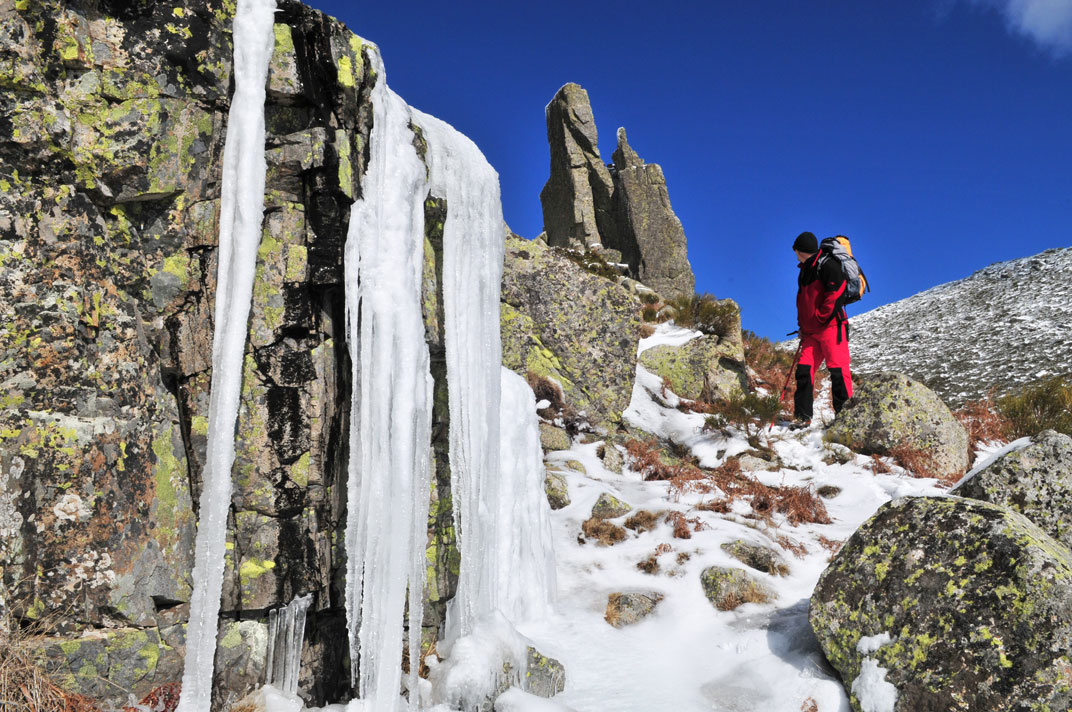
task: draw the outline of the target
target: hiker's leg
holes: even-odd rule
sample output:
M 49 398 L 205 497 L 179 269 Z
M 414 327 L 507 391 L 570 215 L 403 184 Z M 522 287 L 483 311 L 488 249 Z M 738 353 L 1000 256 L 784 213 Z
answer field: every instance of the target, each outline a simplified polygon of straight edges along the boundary
M 827 365 L 831 378 L 833 407 L 836 413 L 840 411 L 848 399 L 852 397 L 853 389 L 850 368 L 850 359 L 848 341 L 845 337 L 844 325 L 836 323 L 832 338 L 824 339 L 824 344 L 827 360 Z M 842 339 L 837 339 L 837 333 L 840 328 Z
M 794 397 L 794 419 L 809 420 L 813 417 L 813 388 L 816 352 L 816 342 L 812 337 L 801 335 L 802 343 L 800 356 L 795 374 L 796 386 Z

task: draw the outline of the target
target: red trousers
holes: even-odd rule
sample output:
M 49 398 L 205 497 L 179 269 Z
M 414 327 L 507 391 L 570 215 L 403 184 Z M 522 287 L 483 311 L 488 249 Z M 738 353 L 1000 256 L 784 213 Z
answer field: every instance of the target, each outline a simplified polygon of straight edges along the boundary
M 834 319 L 824 331 L 811 334 L 802 332 L 800 356 L 796 372 L 796 389 L 794 401 L 794 414 L 796 418 L 811 420 L 813 413 L 813 401 L 814 373 L 825 361 L 831 377 L 834 411 L 839 412 L 846 401 L 852 396 L 853 390 L 850 369 L 850 358 L 848 340 L 848 323 Z

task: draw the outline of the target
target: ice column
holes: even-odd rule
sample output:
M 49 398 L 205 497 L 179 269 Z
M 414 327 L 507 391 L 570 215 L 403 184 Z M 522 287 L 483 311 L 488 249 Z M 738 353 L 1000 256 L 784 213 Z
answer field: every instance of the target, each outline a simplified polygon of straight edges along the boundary
M 513 622 L 544 612 L 555 588 L 548 507 L 542 492 L 543 471 L 534 398 L 526 383 L 514 374 L 501 376 L 500 299 L 505 227 L 501 207 L 498 176 L 471 140 L 437 118 L 413 111 L 426 141 L 431 193 L 448 201 L 444 234 L 443 282 L 447 375 L 450 386 L 450 452 L 454 511 L 462 562 L 457 595 L 451 606 L 448 638 L 470 635 L 477 623 L 497 609 Z
M 312 594 L 307 594 L 292 601 L 286 606 L 270 611 L 268 632 L 267 657 L 265 668 L 265 683 L 291 695 L 296 694 L 300 669 L 300 659 L 307 611 L 312 601 Z
M 495 550 L 500 492 L 499 459 L 499 413 L 501 357 L 499 303 L 504 247 L 504 227 L 497 175 L 472 141 L 435 117 L 415 112 L 428 146 L 431 194 L 447 199 L 447 215 L 444 227 L 443 291 L 447 369 L 450 397 L 450 460 L 454 512 L 461 562 L 457 594 L 452 604 L 448 637 L 469 635 L 478 619 L 497 608 L 498 561 Z
M 496 586 L 499 610 L 514 623 L 547 615 L 554 600 L 556 588 L 555 561 L 553 551 L 550 509 L 544 489 L 545 474 L 534 393 L 524 378 L 505 368 L 501 368 L 500 442 L 502 481 L 498 504 L 498 519 L 500 526 L 497 550 L 499 579 Z
M 362 184 L 362 197 L 353 204 L 346 246 L 345 265 L 348 341 L 353 365 L 347 533 L 347 607 L 352 661 L 359 661 L 358 690 L 364 710 L 394 710 L 398 703 L 405 603 L 410 591 L 410 660 L 419 658 L 429 489 L 432 385 L 421 304 L 424 245 L 424 199 L 427 193 L 426 170 L 415 151 L 410 108 L 386 86 L 384 69 L 377 53 L 370 53 L 377 81 L 372 93 L 374 114 L 369 163 Z M 415 689 L 417 665 L 411 665 L 411 689 Z M 413 694 L 409 706 L 415 710 L 417 701 Z
M 233 26 L 235 91 L 230 108 L 223 163 L 220 223 L 208 443 L 197 530 L 190 617 L 187 630 L 186 655 L 179 712 L 209 712 L 214 658 L 224 566 L 227 514 L 231 499 L 231 469 L 234 457 L 234 432 L 241 388 L 241 377 L 257 252 L 261 236 L 266 165 L 264 155 L 264 105 L 268 66 L 274 45 L 274 0 L 238 0 Z

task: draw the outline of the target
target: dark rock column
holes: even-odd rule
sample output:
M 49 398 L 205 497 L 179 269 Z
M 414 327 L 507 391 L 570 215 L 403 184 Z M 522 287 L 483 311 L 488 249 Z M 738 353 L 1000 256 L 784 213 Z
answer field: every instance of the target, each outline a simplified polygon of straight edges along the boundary
M 615 241 L 605 241 L 604 246 L 622 251 L 623 261 L 629 264 L 638 280 L 667 298 L 690 296 L 694 293 L 695 281 L 687 255 L 686 237 L 680 221 L 672 210 L 665 179 L 661 167 L 656 164 L 646 164 L 628 144 L 624 127 L 618 129 L 618 145 L 613 157 L 612 173 L 615 186 L 613 208 L 618 230 Z
M 569 83 L 560 89 L 547 107 L 546 116 L 551 158 L 550 176 L 540 195 L 548 244 L 559 247 L 602 245 L 606 237 L 616 232 L 612 210 L 613 183 L 610 174 L 599 153 L 597 131 L 587 92 L 577 84 Z

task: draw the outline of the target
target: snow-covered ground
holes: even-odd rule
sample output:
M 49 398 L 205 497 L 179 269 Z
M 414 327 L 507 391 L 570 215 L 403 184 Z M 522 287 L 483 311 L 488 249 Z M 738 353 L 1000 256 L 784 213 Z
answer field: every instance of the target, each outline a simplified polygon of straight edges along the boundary
M 820 540 L 842 542 L 883 503 L 898 496 L 940 494 L 945 491 L 932 479 L 916 479 L 895 466 L 891 474 L 873 474 L 869 457 L 857 456 L 840 465 L 822 442 L 821 417 L 812 429 L 794 433 L 775 425 L 768 440 L 784 464 L 778 471 L 751 473 L 767 485 L 837 487 L 840 492 L 824 501 L 833 523 L 793 526 L 776 514 L 771 523 L 748 517 L 749 507 L 741 503 L 727 515 L 696 508 L 707 495 L 672 495 L 667 482 L 647 482 L 627 468 L 620 475 L 605 469 L 596 452 L 600 443 L 575 444 L 570 451 L 550 453 L 549 462 L 579 461 L 586 470 L 567 473 L 571 505 L 552 513 L 558 576 L 558 605 L 554 616 L 520 626 L 542 652 L 561 660 L 567 671 L 567 688 L 549 704 L 509 698 L 499 708 L 513 710 L 637 711 L 704 711 L 837 712 L 850 710 L 847 695 L 823 657 L 808 625 L 808 600 L 832 553 Z M 715 466 L 730 455 L 750 449 L 743 435 L 701 434 L 704 416 L 668 408 L 652 395 L 662 383 L 640 368 L 627 419 L 632 426 L 688 446 L 704 466 Z M 730 612 L 719 611 L 704 597 L 700 573 L 709 566 L 747 568 L 719 548 L 738 539 L 781 551 L 791 569 L 786 577 L 747 571 L 774 589 L 778 598 L 767 604 L 748 603 Z M 578 542 L 581 528 L 598 496 L 606 491 L 634 507 L 654 512 L 679 511 L 703 524 L 689 539 L 677 539 L 662 516 L 655 531 L 639 533 L 628 530 L 627 540 L 610 547 Z M 610 593 L 651 590 L 665 596 L 650 617 L 623 629 L 614 628 L 603 620 Z M 640 346 L 682 341 L 683 330 L 663 326 Z M 661 570 L 651 576 L 636 565 L 656 553 Z M 778 541 L 804 547 L 799 557 L 784 549 Z M 830 408 L 828 394 L 822 394 L 815 403 Z M 829 423 L 834 414 L 818 410 Z

